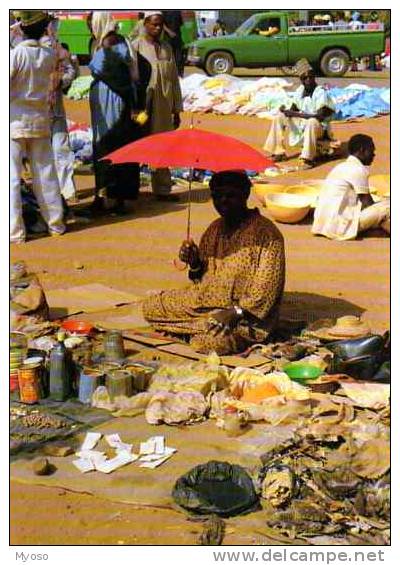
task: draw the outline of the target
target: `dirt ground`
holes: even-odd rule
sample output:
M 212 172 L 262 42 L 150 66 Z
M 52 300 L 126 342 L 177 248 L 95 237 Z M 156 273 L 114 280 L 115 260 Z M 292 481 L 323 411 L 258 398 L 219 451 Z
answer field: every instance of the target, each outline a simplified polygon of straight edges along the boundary
M 163 203 L 154 201 L 148 189 L 144 188 L 139 200 L 134 203 L 130 214 L 122 218 L 101 217 L 89 225 L 71 224 L 67 234 L 60 238 L 43 237 L 11 248 L 11 260 L 25 259 L 30 269 L 37 272 L 45 289 L 63 288 L 91 282 L 97 282 L 143 296 L 151 289 L 172 288 L 186 284 L 185 273 L 175 270 L 173 262 L 186 231 L 187 205 L 187 189 L 178 188 L 182 198 L 179 203 Z M 286 242 L 287 265 L 286 298 L 295 304 L 300 317 L 311 308 L 321 316 L 327 313 L 337 315 L 351 314 L 362 315 L 375 331 L 381 332 L 389 326 L 390 291 L 390 239 L 379 232 L 352 242 L 335 242 L 311 236 L 311 219 L 307 219 L 299 225 L 279 225 Z M 165 545 L 195 544 L 201 529 L 199 524 L 188 521 L 184 515 L 169 510 L 136 508 L 128 505 L 113 503 L 91 496 L 36 486 L 26 486 L 11 482 L 11 545 L 88 544 Z M 370 173 L 388 173 L 390 169 L 390 118 L 386 116 L 357 122 L 334 124 L 335 137 L 344 141 L 356 133 L 367 133 L 374 138 L 378 152 Z M 257 118 L 194 114 L 194 126 L 231 135 L 260 148 L 268 132 L 268 122 Z M 192 233 L 196 241 L 215 215 L 207 188 L 193 192 Z M 301 175 L 292 174 L 273 179 L 275 183 L 294 184 L 307 178 L 318 179 L 324 177 L 335 163 L 329 162 Z M 68 117 L 75 121 L 89 122 L 88 101 L 68 102 L 67 107 Z M 230 524 L 224 544 L 263 544 Z M 90 201 L 93 191 L 93 176 L 76 176 L 82 208 Z M 182 125 L 188 125 L 190 116 L 185 114 Z M 83 269 L 76 269 L 77 262 L 83 265 Z M 49 522 L 49 508 L 52 518 Z

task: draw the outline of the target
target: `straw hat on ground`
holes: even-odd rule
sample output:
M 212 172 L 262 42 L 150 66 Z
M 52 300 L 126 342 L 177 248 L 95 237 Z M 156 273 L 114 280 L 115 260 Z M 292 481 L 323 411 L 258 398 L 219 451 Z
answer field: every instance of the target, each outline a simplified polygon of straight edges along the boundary
M 344 316 L 337 319 L 336 322 L 329 326 L 325 325 L 319 329 L 307 331 L 308 334 L 324 340 L 330 340 L 353 339 L 364 337 L 371 334 L 371 330 L 368 324 L 356 316 Z

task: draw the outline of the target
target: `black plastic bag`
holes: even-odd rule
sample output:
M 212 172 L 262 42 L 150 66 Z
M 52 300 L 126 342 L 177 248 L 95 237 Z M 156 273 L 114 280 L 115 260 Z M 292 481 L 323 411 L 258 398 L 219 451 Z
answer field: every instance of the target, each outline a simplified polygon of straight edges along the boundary
M 252 480 L 244 468 L 238 465 L 233 465 L 227 462 L 211 461 L 205 464 L 198 465 L 177 480 L 172 491 L 172 497 L 178 505 L 192 512 L 200 514 L 216 514 L 223 517 L 238 515 L 258 508 L 259 502 Z

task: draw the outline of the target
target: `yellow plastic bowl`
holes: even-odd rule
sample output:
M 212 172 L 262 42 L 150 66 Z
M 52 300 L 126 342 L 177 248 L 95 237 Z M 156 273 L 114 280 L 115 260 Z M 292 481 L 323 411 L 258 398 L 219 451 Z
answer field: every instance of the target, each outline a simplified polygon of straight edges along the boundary
M 265 199 L 266 195 L 285 192 L 287 187 L 286 185 L 276 184 L 270 184 L 254 183 L 252 187 L 252 191 L 254 195 L 261 205 L 265 206 Z
M 379 174 L 375 175 L 370 175 L 369 180 L 370 192 L 377 195 L 381 197 L 390 197 L 390 174 Z
M 310 203 L 311 207 L 315 207 L 316 203 L 320 190 L 317 186 L 310 185 L 306 184 L 302 184 L 298 185 L 292 185 L 287 188 L 286 193 L 309 197 L 310 199 Z
M 270 194 L 265 196 L 265 202 L 267 209 L 270 214 L 277 222 L 286 223 L 296 223 L 302 220 L 308 213 L 311 207 L 311 200 L 310 196 L 282 193 Z

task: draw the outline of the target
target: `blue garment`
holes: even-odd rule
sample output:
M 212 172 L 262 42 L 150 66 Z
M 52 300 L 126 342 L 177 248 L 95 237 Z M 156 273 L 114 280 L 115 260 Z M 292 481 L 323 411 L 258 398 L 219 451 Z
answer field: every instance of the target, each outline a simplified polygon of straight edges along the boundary
M 102 48 L 95 53 L 89 65 L 94 78 L 91 85 L 89 98 L 93 133 L 93 153 L 96 184 L 96 190 L 107 186 L 107 194 L 110 198 L 133 199 L 137 197 L 140 181 L 138 163 L 128 163 L 120 165 L 112 165 L 108 162 L 100 161 L 100 159 L 115 150 L 141 137 L 142 131 L 138 125 L 131 119 L 131 110 L 138 108 L 139 97 L 138 93 L 139 85 L 134 83 L 131 78 L 131 69 L 132 59 L 127 45 L 125 41 L 109 47 Z
M 373 88 L 366 90 L 362 90 L 354 88 L 332 88 L 330 91 L 331 97 L 333 98 L 336 109 L 334 119 L 339 120 L 344 120 L 359 117 L 372 117 L 390 112 L 390 105 L 387 101 L 388 97 L 388 90 L 385 88 Z

